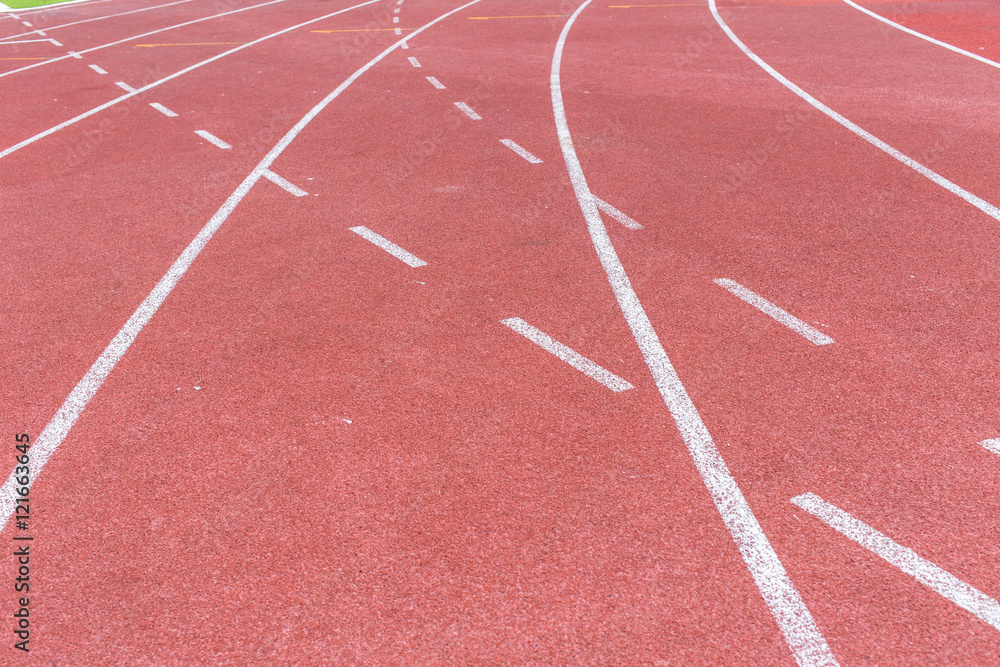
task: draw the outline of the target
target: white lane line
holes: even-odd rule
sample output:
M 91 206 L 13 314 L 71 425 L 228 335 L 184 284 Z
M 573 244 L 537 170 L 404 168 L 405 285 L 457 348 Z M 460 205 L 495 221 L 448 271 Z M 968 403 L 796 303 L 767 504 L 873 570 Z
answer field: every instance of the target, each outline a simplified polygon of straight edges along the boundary
M 76 52 L 70 51 L 69 50 L 68 55 L 68 56 L 77 59 L 82 59 L 82 55 Z M 53 62 L 51 61 L 46 61 L 49 62 Z
M 446 88 L 436 77 L 431 76 L 427 76 L 426 78 L 436 89 L 442 90 Z
M 931 562 L 923 558 L 910 549 L 897 543 L 887 536 L 812 493 L 806 493 L 791 499 L 791 502 L 818 518 L 835 530 L 916 579 L 929 588 L 1000 631 L 1000 603 Z
M 239 46 L 183 69 L 159 80 L 147 85 L 133 93 L 128 93 L 52 127 L 0 152 L 0 158 L 5 157 L 16 151 L 41 139 L 128 99 L 136 94 L 144 92 L 170 81 L 194 70 L 239 51 L 250 47 L 267 40 L 296 30 L 300 28 L 367 5 L 374 4 L 380 0 L 367 0 L 364 2 L 290 27 Z M 286 0 L 272 0 L 270 4 Z
M 129 14 L 148 11 L 161 8 L 193 1 L 194 0 L 180 0 L 172 3 L 150 7 L 146 7 L 116 14 L 108 15 L 52 26 L 46 29 L 50 31 L 56 29 L 77 25 L 84 23 L 92 22 Z M 21 35 L 14 35 L 0 39 L 0 41 L 14 37 Z M 26 35 L 31 33 L 22 33 Z
M 104 75 L 106 75 L 108 72 L 99 66 L 95 64 L 90 64 L 89 67 L 94 71 L 99 74 Z
M 50 42 L 54 40 L 48 39 L 29 39 L 31 40 L 26 40 L 6 41 L 0 42 L 0 46 L 11 44 L 33 43 Z
M 884 23 L 909 34 L 962 55 L 966 56 L 993 67 L 1000 68 L 1000 63 L 960 48 L 945 42 L 941 41 L 892 21 L 876 13 L 849 0 L 842 0 L 848 5 Z
M 463 102 L 454 102 L 455 106 L 458 108 L 469 117 L 474 120 L 481 120 L 482 118 L 480 115 Z
M 411 65 L 415 68 L 419 68 L 422 66 L 421 65 L 418 60 L 414 57 L 410 56 L 408 59 Z
M 718 285 L 807 339 L 817 345 L 824 345 L 836 342 L 831 338 L 757 294 L 733 280 L 722 278 L 713 281 Z
M 308 193 L 272 171 L 268 169 L 263 172 L 263 177 L 282 188 L 294 196 L 300 197 L 308 195 Z
M 219 148 L 225 150 L 231 149 L 233 147 L 226 142 L 205 130 L 198 130 L 194 132 L 196 134 L 209 142 Z
M 1000 438 L 995 439 L 989 439 L 979 442 L 983 447 L 989 451 L 995 454 L 1000 455 Z
M 571 137 L 562 96 L 560 78 L 561 59 L 568 32 L 579 15 L 592 1 L 585 0 L 568 19 L 557 41 L 550 74 L 551 95 L 558 138 L 568 173 L 596 252 L 624 316 L 665 403 L 716 506 L 763 598 L 774 617 L 797 662 L 802 666 L 833 666 L 837 662 L 807 607 L 801 598 L 715 445 L 709 432 L 671 363 L 627 276 L 608 235 L 587 183 Z
M 749 58 L 787 88 L 815 108 L 872 145 L 969 203 L 996 220 L 1000 221 L 1000 209 L 959 186 L 896 149 L 846 118 L 807 93 L 801 88 L 778 72 L 748 48 L 735 34 L 723 20 L 718 11 L 715 0 L 709 0 L 709 8 L 716 21 L 734 44 Z
M 311 121 L 358 78 L 389 55 L 404 41 L 422 33 L 452 15 L 481 1 L 473 0 L 440 16 L 388 47 L 351 75 L 300 119 L 268 153 L 229 197 L 182 253 L 93 364 L 31 446 L 29 453 L 32 469 L 29 487 L 36 483 L 46 463 L 59 447 L 85 408 L 143 328 L 150 320 L 209 241 L 258 181 L 268 173 L 271 165 Z M 15 468 L 0 488 L 0 528 L 4 527 L 13 513 L 16 503 L 18 484 Z
M 413 268 L 427 265 L 427 263 L 401 247 L 369 229 L 363 226 L 350 227 L 350 230 Z
M 150 103 L 150 106 L 160 112 L 169 117 L 176 117 L 178 114 L 169 109 L 163 105 L 154 101 L 153 103 Z
M 604 385 L 615 392 L 622 392 L 633 388 L 632 384 L 607 370 L 519 318 L 502 319 L 503 324 L 549 352 L 579 371 Z
M 499 141 L 501 143 L 509 148 L 514 152 L 530 163 L 535 164 L 543 163 L 543 161 L 532 154 L 512 140 L 510 139 L 503 139 Z
M 138 89 L 132 87 L 124 82 L 119 81 L 115 84 L 124 90 L 129 93 L 133 94 L 138 92 Z
M 229 11 L 218 14 L 189 21 L 133 36 L 87 49 L 80 52 L 85 54 L 167 31 L 187 26 L 205 21 L 286 1 L 287 0 L 270 0 L 261 4 Z M 23 71 L 57 62 L 68 57 L 79 58 L 80 54 L 73 52 L 69 52 L 68 56 L 62 56 L 12 70 L 0 73 L 0 78 Z
M 62 47 L 63 45 L 62 43 L 54 39 L 50 39 L 47 41 L 49 41 L 54 45 L 58 47 Z
M 605 201 L 592 194 L 595 203 L 598 209 L 611 217 L 622 225 L 629 229 L 638 230 L 643 229 L 642 225 L 624 213 Z

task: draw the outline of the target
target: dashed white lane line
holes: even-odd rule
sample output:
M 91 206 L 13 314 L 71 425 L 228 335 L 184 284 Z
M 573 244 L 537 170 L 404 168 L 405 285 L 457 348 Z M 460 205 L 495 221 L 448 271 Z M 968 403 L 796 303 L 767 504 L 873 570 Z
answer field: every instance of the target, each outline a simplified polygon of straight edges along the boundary
M 411 65 L 415 68 L 419 68 L 422 66 L 421 65 L 418 60 L 414 57 L 410 56 L 408 59 Z
M 993 67 L 1000 68 L 1000 63 L 970 52 L 945 42 L 941 41 L 892 21 L 876 13 L 849 0 L 842 0 L 847 4 L 880 21 L 895 28 L 914 36 L 957 53 L 961 54 Z
M 49 38 L 51 39 L 47 40 L 49 41 L 54 45 L 58 47 L 62 47 L 63 45 L 62 43 L 54 39 Z
M 560 73 L 562 55 L 568 33 L 578 16 L 592 1 L 584 0 L 565 23 L 556 44 L 550 74 L 550 90 L 558 139 L 572 186 L 582 212 L 597 255 L 625 319 L 642 354 L 652 376 L 700 475 L 753 580 L 785 639 L 795 659 L 801 667 L 830 667 L 838 664 L 822 634 L 733 477 L 665 351 L 653 326 L 636 294 L 612 244 L 588 185 L 572 141 L 561 90 Z
M 585 357 L 519 318 L 502 319 L 503 324 L 549 352 L 579 371 L 604 385 L 615 392 L 622 392 L 633 388 L 632 384 Z
M 33 26 L 30 22 L 26 21 L 23 21 L 22 24 L 28 27 L 33 27 Z
M 469 117 L 474 120 L 482 120 L 482 117 L 464 102 L 455 102 L 454 105 Z
M 94 71 L 99 74 L 104 75 L 106 75 L 108 72 L 99 66 L 95 64 L 90 64 L 89 67 Z
M 812 493 L 806 493 L 791 499 L 792 503 L 815 516 L 835 530 L 901 570 L 929 588 L 1000 631 L 1000 603 L 904 546 Z
M 1000 208 L 975 195 L 918 162 L 841 115 L 806 92 L 772 67 L 748 48 L 736 35 L 722 18 L 718 11 L 715 0 L 709 0 L 709 7 L 713 17 L 729 38 L 743 53 L 777 81 L 812 106 L 856 135 L 910 168 L 974 206 L 995 220 L 1000 221 Z
M 394 8 L 394 14 L 396 14 L 400 13 L 400 9 L 398 6 L 395 10 Z
M 308 195 L 308 193 L 272 171 L 268 169 L 261 174 L 268 180 L 282 188 L 294 196 L 301 197 Z
M 983 447 L 989 451 L 995 454 L 1000 455 L 1000 437 L 995 439 L 989 439 L 979 442 Z
M 399 23 L 399 17 L 394 15 L 392 23 Z
M 599 210 L 605 213 L 627 228 L 635 230 L 639 230 L 643 229 L 642 225 L 624 213 L 605 201 L 592 194 L 593 199 Z
M 431 76 L 427 76 L 426 79 L 436 88 L 440 90 L 447 89 L 436 77 Z
M 138 90 L 127 84 L 123 82 L 119 81 L 115 84 L 124 90 L 129 93 L 134 93 L 138 92 Z
M 413 268 L 415 268 L 427 265 L 427 263 L 401 247 L 369 229 L 363 226 L 350 227 L 350 230 Z
M 401 28 L 397 28 L 399 27 L 395 28 L 395 35 L 398 35 L 396 36 L 402 35 L 402 32 Z
M 194 132 L 196 134 L 219 148 L 225 150 L 232 149 L 231 145 L 207 131 L 205 130 L 198 130 Z
M 403 42 L 400 46 L 401 49 L 406 50 L 410 48 L 406 42 Z M 395 34 L 401 34 L 401 31 L 400 31 Z
M 723 278 L 714 280 L 714 282 L 747 303 L 753 306 L 812 342 L 816 345 L 825 345 L 836 341 L 757 294 L 733 280 Z
M 34 33 L 37 34 L 43 37 L 47 37 L 47 33 L 45 31 L 41 30 L 38 30 Z
M 169 117 L 176 117 L 178 114 L 169 109 L 163 105 L 159 103 L 154 102 L 149 104 L 150 106 L 160 112 Z
M 532 154 L 512 140 L 510 139 L 501 139 L 500 142 L 501 143 L 509 148 L 514 152 L 530 163 L 535 164 L 542 163 L 543 161 Z

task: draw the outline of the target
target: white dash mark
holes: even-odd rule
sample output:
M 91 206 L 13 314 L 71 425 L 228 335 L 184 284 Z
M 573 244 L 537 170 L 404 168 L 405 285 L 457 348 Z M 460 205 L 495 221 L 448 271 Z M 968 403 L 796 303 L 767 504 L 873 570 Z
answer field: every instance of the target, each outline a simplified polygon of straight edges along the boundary
M 439 80 L 432 76 L 425 77 L 436 89 L 442 90 L 446 88 Z
M 351 420 L 347 418 L 341 418 L 342 420 L 348 424 L 352 424 L 352 420 Z
M 38 31 L 35 31 L 38 35 L 43 37 L 47 37 L 47 35 L 45 31 L 41 30 L 36 30 Z
M 399 18 L 398 16 L 394 16 L 393 19 L 393 23 L 399 23 Z
M 136 91 L 138 90 L 123 82 L 120 81 L 115 84 L 127 92 L 132 93 L 138 92 Z
M 418 60 L 414 57 L 410 56 L 408 59 L 411 65 L 415 68 L 419 68 L 422 66 L 421 65 Z
M 194 133 L 221 149 L 226 150 L 233 148 L 232 146 L 226 142 L 207 131 L 203 130 L 198 130 Z
M 519 318 L 502 319 L 503 324 L 567 363 L 574 368 L 604 385 L 615 392 L 621 392 L 633 388 L 632 384 L 607 370 Z
M 396 7 L 398 8 L 394 9 L 394 14 L 398 14 L 400 12 L 400 8 Z
M 82 55 L 76 52 L 71 51 L 67 52 L 67 54 L 76 59 L 82 59 Z
M 268 180 L 289 192 L 295 196 L 300 197 L 308 195 L 307 192 L 299 188 L 287 180 L 268 169 L 263 172 L 263 176 Z
M 503 139 L 499 141 L 530 163 L 535 164 L 542 163 L 543 161 L 532 154 L 510 139 Z
M 350 227 L 350 231 L 354 232 L 413 268 L 415 268 L 426 265 L 427 263 L 406 250 L 378 234 L 363 226 Z
M 624 213 L 605 201 L 592 194 L 592 196 L 599 210 L 605 213 L 627 228 L 635 230 L 639 230 L 643 229 L 642 225 Z
M 811 341 L 816 345 L 833 344 L 834 340 L 801 320 L 788 313 L 774 304 L 736 282 L 731 279 L 715 279 L 714 282 L 747 303 L 755 307 L 787 327 Z
M 33 27 L 31 23 L 27 21 L 23 21 L 22 24 L 28 27 Z
M 909 549 L 897 543 L 887 536 L 812 493 L 806 493 L 791 499 L 792 503 L 812 514 L 835 530 L 916 579 L 929 588 L 1000 631 L 1000 603 Z
M 463 102 L 454 102 L 455 106 L 457 107 L 464 113 L 469 117 L 474 120 L 481 120 L 482 118 L 480 115 Z
M 62 43 L 54 39 L 49 38 L 51 39 L 47 40 L 49 41 L 54 45 L 58 47 L 62 47 L 63 45 Z
M 401 28 L 397 27 L 396 29 L 395 27 L 395 35 L 399 36 L 402 35 L 402 31 Z
M 169 109 L 163 105 L 155 102 L 150 104 L 150 106 L 160 112 L 169 117 L 176 117 L 178 114 Z
M 980 444 L 989 451 L 995 454 L 1000 455 L 1000 438 L 995 439 L 988 439 L 983 441 L 982 440 Z
M 404 41 L 400 44 L 400 48 L 404 50 L 410 49 L 409 48 L 408 43 Z
M 105 75 L 107 74 L 107 71 L 95 64 L 90 64 L 89 67 L 98 74 Z

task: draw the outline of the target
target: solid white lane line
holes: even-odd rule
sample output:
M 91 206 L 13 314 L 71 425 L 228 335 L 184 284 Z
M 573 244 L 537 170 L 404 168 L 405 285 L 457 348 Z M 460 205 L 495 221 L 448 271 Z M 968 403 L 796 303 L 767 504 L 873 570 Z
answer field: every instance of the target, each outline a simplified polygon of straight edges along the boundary
M 627 228 L 635 230 L 639 230 L 643 229 L 642 225 L 624 213 L 605 201 L 592 194 L 595 203 L 600 211 L 608 215 Z
M 229 11 L 214 15 L 193 20 L 159 29 L 83 50 L 79 53 L 88 53 L 156 34 L 205 21 L 286 1 L 287 0 L 270 0 L 261 4 Z M 68 57 L 78 58 L 83 56 L 75 52 L 69 52 L 68 56 L 62 56 L 12 70 L 0 73 L 0 78 L 23 71 L 57 62 Z
M 176 117 L 178 114 L 169 109 L 163 105 L 159 103 L 154 102 L 149 105 L 160 112 L 169 117 Z
M 1000 63 L 936 39 L 892 21 L 872 11 L 849 0 L 842 0 L 848 5 L 884 23 L 911 35 L 965 56 L 972 58 L 980 62 L 993 67 L 1000 68 Z
M 542 163 L 542 160 L 538 158 L 519 145 L 511 139 L 503 139 L 499 141 L 501 143 L 509 148 L 514 152 L 530 163 L 536 164 Z
M 408 59 L 411 65 L 415 68 L 419 68 L 422 66 L 421 65 L 418 60 L 414 57 L 410 56 Z
M 446 88 L 439 80 L 432 76 L 427 76 L 426 79 L 436 88 L 442 90 Z
M 968 191 L 921 164 L 860 127 L 810 95 L 774 69 L 748 48 L 735 34 L 723 20 L 718 11 L 715 0 L 709 0 L 709 8 L 716 21 L 734 44 L 749 58 L 784 86 L 814 107 L 856 135 L 917 172 L 966 201 L 994 219 L 1000 221 L 1000 209 Z
M 106 75 L 108 72 L 99 66 L 95 64 L 90 64 L 89 66 L 91 69 L 99 74 Z
M 615 392 L 621 392 L 633 388 L 632 384 L 607 370 L 519 318 L 502 319 L 502 323 L 565 362 L 574 368 L 604 385 Z
M 413 268 L 427 265 L 427 263 L 401 247 L 369 229 L 363 226 L 350 227 L 350 230 Z
M 929 588 L 1000 631 L 1000 603 L 904 546 L 812 493 L 806 493 L 791 499 L 791 502 L 818 518 L 835 530 L 901 570 Z
M 31 40 L 26 40 L 6 41 L 0 42 L 0 46 L 11 44 L 31 43 L 50 42 L 53 40 L 47 39 L 29 39 Z
M 561 91 L 560 65 L 567 34 L 578 16 L 592 1 L 587 0 L 579 6 L 566 23 L 558 39 L 553 58 L 550 77 L 551 95 L 558 137 L 569 176 L 594 246 L 622 312 L 665 403 L 714 502 L 765 602 L 773 615 L 797 662 L 803 666 L 830 666 L 838 664 L 829 647 L 717 449 L 709 432 L 671 363 L 627 276 L 608 235 L 578 159 L 569 129 Z
M 56 29 L 77 25 L 84 23 L 92 22 L 129 14 L 148 11 L 161 8 L 193 1 L 194 0 L 180 0 L 172 3 L 150 7 L 145 7 L 125 12 L 93 18 L 52 26 L 45 29 L 49 31 Z M 0 39 L 0 41 L 14 37 L 21 35 L 14 35 Z M 26 35 L 31 33 L 22 33 Z
M 463 102 L 454 102 L 455 106 L 457 107 L 464 113 L 469 117 L 474 120 L 481 120 L 482 118 L 480 115 Z
M 139 91 L 137 89 L 132 87 L 124 82 L 119 81 L 115 84 L 127 92 L 133 94 Z
M 159 80 L 145 86 L 132 93 L 121 96 L 33 136 L 0 152 L 0 159 L 26 146 L 130 98 L 136 94 L 144 92 L 163 84 L 201 67 L 232 54 L 267 40 L 296 30 L 300 28 L 352 10 L 378 2 L 380 0 L 368 0 L 364 2 L 290 27 L 239 46 L 183 69 Z M 272 0 L 271 4 L 286 0 Z
M 198 130 L 194 133 L 221 149 L 225 150 L 232 149 L 231 145 L 207 131 L 205 130 Z
M 988 439 L 980 442 L 981 445 L 989 451 L 995 454 L 1000 455 L 1000 438 L 995 439 Z
M 272 164 L 311 121 L 358 78 L 389 55 L 403 42 L 423 32 L 452 15 L 481 1 L 473 0 L 438 17 L 387 48 L 356 71 L 301 118 L 256 166 L 191 242 L 106 348 L 66 399 L 56 414 L 39 435 L 29 449 L 32 472 L 29 487 L 36 483 L 46 463 L 61 444 L 90 401 L 140 332 L 150 320 L 202 250 L 256 183 L 269 172 Z M 14 511 L 19 486 L 15 468 L 0 488 L 0 528 L 4 527 Z
M 295 196 L 300 197 L 308 195 L 308 193 L 272 171 L 268 169 L 263 172 L 263 177 L 287 191 Z
M 733 280 L 723 278 L 714 280 L 714 282 L 747 303 L 751 305 L 812 342 L 816 345 L 824 345 L 834 343 L 833 339 L 782 309 L 766 299 L 755 293 Z

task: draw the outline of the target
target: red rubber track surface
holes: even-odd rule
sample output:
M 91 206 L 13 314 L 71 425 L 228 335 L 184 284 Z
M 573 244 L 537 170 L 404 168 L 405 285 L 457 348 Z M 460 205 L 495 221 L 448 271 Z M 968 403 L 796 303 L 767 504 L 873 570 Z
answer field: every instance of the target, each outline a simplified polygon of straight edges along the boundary
M 317 116 L 270 168 L 309 194 L 298 198 L 263 178 L 234 210 L 109 376 L 32 486 L 31 654 L 0 646 L 8 664 L 796 664 L 707 491 L 616 304 L 573 193 L 553 121 L 549 71 L 557 38 L 576 2 L 484 0 L 429 29 L 370 69 Z M 609 234 L 664 347 L 763 530 L 840 664 L 981 664 L 1000 661 L 1000 633 L 788 501 L 812 491 L 993 598 L 1000 596 L 997 456 L 978 443 L 1000 436 L 997 324 L 1000 223 L 850 133 L 777 83 L 732 44 L 703 5 L 613 7 L 601 2 L 585 9 L 568 35 L 561 76 L 568 123 L 591 190 L 644 225 L 631 231 L 606 218 Z M 226 56 L 0 158 L 1 365 L 0 460 L 14 466 L 15 433 L 37 434 L 185 247 L 278 140 L 323 97 L 382 50 L 460 3 L 407 0 L 362 7 Z M 754 52 L 809 93 L 886 142 L 989 202 L 1000 203 L 993 159 L 1000 71 L 895 30 L 840 2 L 750 2 L 727 6 L 730 27 Z M 139 87 L 257 38 L 350 5 L 288 0 L 0 78 L 0 150 L 123 94 L 116 81 Z M 894 21 L 989 58 L 1000 58 L 991 3 L 943 1 L 864 5 Z M 3 58 L 61 55 L 252 3 L 194 2 L 52 31 L 64 48 L 46 42 L 1 46 Z M 517 316 L 635 385 L 615 394 L 500 324 Z M 711 282 L 732 278 L 833 337 L 832 345 L 815 346 Z M 140 2 L 117 0 L 28 15 L 35 28 L 140 8 Z M 352 232 L 362 224 L 429 263 L 414 270 Z M 14 611 L 16 559 L 4 548 L 0 609 Z M 499 142 L 511 138 L 544 162 L 531 165 Z M 233 146 L 223 151 L 193 133 L 203 129 Z M 453 103 L 465 102 L 483 118 L 471 120 Z M 10 543 L 19 530 L 9 521 L 0 538 Z M 23 30 L 4 19 L 3 35 Z

